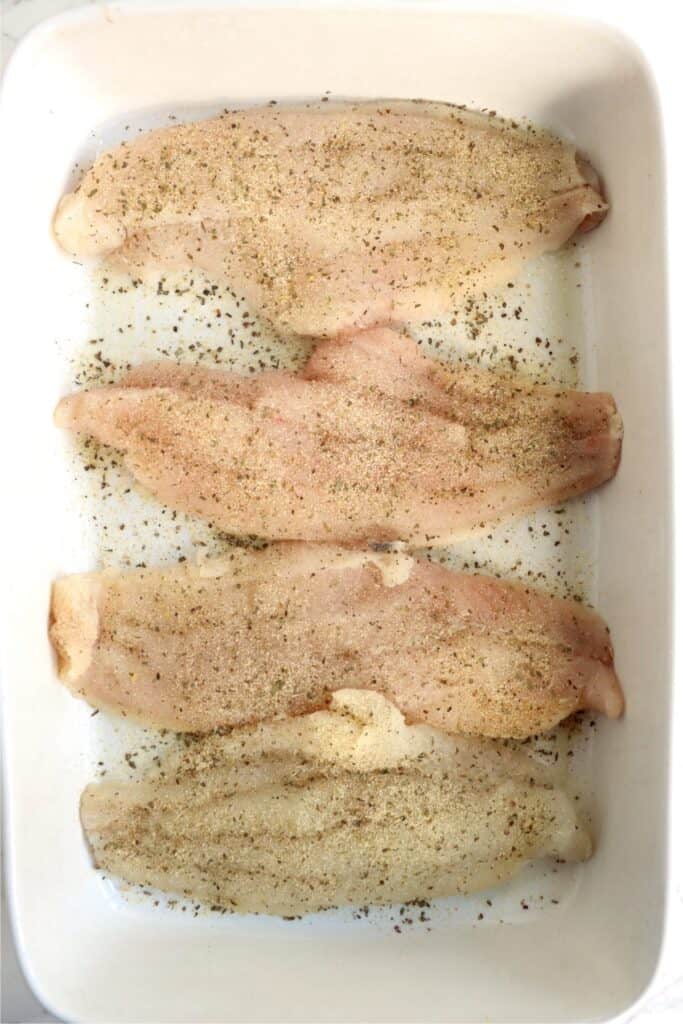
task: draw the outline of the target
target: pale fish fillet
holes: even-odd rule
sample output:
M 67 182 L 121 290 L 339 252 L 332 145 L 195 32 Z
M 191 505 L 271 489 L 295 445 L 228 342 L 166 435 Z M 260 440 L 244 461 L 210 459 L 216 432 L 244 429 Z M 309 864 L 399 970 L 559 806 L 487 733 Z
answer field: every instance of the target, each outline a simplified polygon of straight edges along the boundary
M 423 722 L 447 732 L 521 738 L 549 729 L 577 710 L 588 708 L 616 717 L 623 711 L 623 696 L 615 671 L 608 629 L 598 615 L 573 601 L 560 600 L 518 583 L 454 572 L 422 559 L 304 544 L 280 544 L 260 552 L 238 549 L 222 559 L 170 569 L 96 573 L 67 577 L 54 583 L 50 635 L 58 656 L 60 676 L 69 688 L 97 707 L 123 714 L 153 726 L 198 733 L 322 708 L 331 692 L 347 687 L 374 690 L 393 700 L 410 722 Z
M 138 783 L 107 782 L 87 787 L 81 799 L 81 818 L 96 866 L 124 879 L 234 910 L 292 916 L 347 904 L 391 903 L 481 890 L 507 881 L 528 860 L 547 857 L 576 862 L 590 857 L 591 840 L 571 798 L 528 756 L 488 741 L 447 737 L 425 726 L 407 726 L 399 712 L 377 694 L 341 691 L 333 696 L 331 710 L 200 739 L 166 760 L 155 774 Z
M 558 248 L 578 230 L 597 224 L 608 209 L 594 171 L 571 145 L 551 135 L 447 104 L 396 100 L 258 108 L 227 113 L 219 118 L 151 131 L 102 154 L 74 192 L 61 199 L 53 226 L 61 247 L 80 259 L 107 255 L 139 275 L 165 268 L 198 268 L 225 280 L 282 332 L 321 336 L 380 323 L 421 320 L 452 308 L 464 294 L 510 278 L 527 259 Z
M 146 364 L 133 371 L 117 385 L 77 393 L 60 401 L 55 415 L 57 424 L 123 450 L 128 469 L 153 495 L 172 506 L 201 517 L 231 533 L 269 538 L 352 542 L 402 540 L 414 545 L 429 545 L 468 534 L 498 520 L 559 502 L 598 486 L 614 475 L 620 458 L 622 427 L 612 397 L 534 385 L 521 378 L 466 367 L 454 371 L 424 356 L 413 341 L 385 328 L 319 345 L 302 373 L 267 372 L 248 378 L 225 372 L 165 363 Z

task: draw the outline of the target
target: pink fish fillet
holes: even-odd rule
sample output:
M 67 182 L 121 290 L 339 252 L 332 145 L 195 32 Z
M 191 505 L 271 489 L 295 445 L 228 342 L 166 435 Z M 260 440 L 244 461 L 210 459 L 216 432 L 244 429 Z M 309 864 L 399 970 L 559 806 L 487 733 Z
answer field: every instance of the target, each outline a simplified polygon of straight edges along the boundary
M 229 112 L 219 118 L 151 131 L 100 155 L 75 191 L 63 197 L 55 216 L 54 232 L 63 248 L 80 259 L 104 256 L 141 276 L 175 268 L 199 269 L 227 282 L 281 331 L 319 337 L 380 323 L 421 320 L 453 308 L 467 294 L 511 278 L 524 261 L 558 248 L 576 232 L 598 224 L 608 210 L 595 173 L 574 147 L 551 134 L 444 103 L 387 100 L 258 108 Z
M 68 576 L 54 584 L 50 632 L 64 683 L 96 707 L 112 710 L 150 725 L 198 733 L 322 708 L 332 691 L 345 688 L 374 690 L 393 702 L 410 722 L 423 722 L 444 731 L 494 737 L 524 737 L 549 729 L 571 713 L 587 707 L 617 718 L 624 706 L 607 628 L 598 615 L 573 601 L 560 600 L 520 584 L 453 572 L 424 560 L 307 544 L 279 544 L 260 552 L 238 549 L 223 559 L 196 566 Z
M 402 540 L 414 545 L 434 544 L 471 533 L 495 521 L 560 502 L 596 487 L 614 476 L 620 458 L 622 426 L 612 397 L 531 384 L 523 379 L 465 367 L 454 371 L 423 355 L 413 341 L 386 328 L 320 344 L 302 373 L 266 372 L 248 379 L 232 373 L 164 363 L 146 364 L 132 371 L 120 384 L 76 393 L 60 401 L 55 415 L 57 424 L 123 450 L 128 469 L 153 495 L 172 506 L 202 517 L 230 533 L 268 538 L 345 542 Z

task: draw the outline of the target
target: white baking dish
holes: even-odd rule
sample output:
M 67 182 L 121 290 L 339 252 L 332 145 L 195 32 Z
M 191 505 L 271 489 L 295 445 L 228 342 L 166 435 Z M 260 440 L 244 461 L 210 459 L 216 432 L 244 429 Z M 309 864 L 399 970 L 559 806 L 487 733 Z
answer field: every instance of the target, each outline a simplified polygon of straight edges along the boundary
M 666 874 L 671 648 L 671 505 L 662 154 L 657 104 L 649 73 L 635 46 L 608 28 L 585 22 L 536 16 L 472 15 L 415 5 L 392 9 L 134 5 L 81 10 L 43 25 L 22 44 L 7 74 L 4 99 L 5 248 L 12 256 L 4 313 L 8 502 L 4 578 L 8 599 L 3 673 L 9 876 L 19 949 L 30 980 L 41 1000 L 65 1018 L 93 1021 L 590 1021 L 607 1019 L 633 1004 L 653 977 L 662 940 Z M 601 728 L 591 756 L 598 854 L 575 873 L 558 906 L 528 914 L 505 911 L 502 924 L 453 915 L 397 935 L 382 919 L 370 925 L 333 915 L 294 924 L 258 919 L 193 917 L 122 900 L 91 868 L 77 821 L 78 795 L 91 779 L 103 732 L 88 710 L 57 685 L 45 631 L 50 581 L 56 574 L 88 567 L 93 540 L 72 502 L 64 443 L 51 424 L 51 408 L 72 380 L 60 341 L 86 329 L 81 278 L 51 243 L 49 227 L 54 206 L 93 128 L 108 122 L 150 123 L 148 112 L 322 95 L 327 89 L 337 96 L 406 96 L 450 100 L 529 117 L 579 141 L 604 176 L 613 211 L 590 241 L 588 269 L 582 276 L 580 339 L 589 386 L 614 391 L 626 424 L 624 459 L 617 480 L 591 501 L 592 598 L 611 625 L 629 708 L 624 722 Z

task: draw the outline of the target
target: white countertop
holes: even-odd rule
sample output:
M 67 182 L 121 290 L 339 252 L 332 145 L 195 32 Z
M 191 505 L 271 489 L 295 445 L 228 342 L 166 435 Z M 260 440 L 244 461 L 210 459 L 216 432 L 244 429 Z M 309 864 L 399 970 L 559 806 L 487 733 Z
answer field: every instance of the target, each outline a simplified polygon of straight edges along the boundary
M 678 138 L 678 120 L 673 120 L 674 104 L 681 92 L 680 49 L 673 14 L 668 13 L 669 5 L 659 0 L 649 0 L 648 4 L 599 0 L 571 4 L 547 1 L 534 4 L 536 8 L 555 9 L 587 14 L 612 22 L 637 39 L 651 62 L 660 88 L 669 153 L 669 180 L 679 182 L 683 173 L 682 146 Z M 667 937 L 659 971 L 653 987 L 637 1010 L 620 1019 L 621 1024 L 678 1024 L 683 1018 L 683 701 L 679 699 L 674 734 L 674 759 L 673 842 L 671 852 L 672 880 Z M 27 1023 L 57 1020 L 40 1006 L 23 978 L 12 942 L 3 884 L 2 929 L 3 944 L 1 1021 Z M 41 21 L 65 10 L 88 3 L 107 8 L 106 0 L 0 0 L 3 65 L 23 35 Z M 675 186 L 670 197 L 670 233 L 672 237 L 679 223 L 676 216 L 681 203 Z M 674 380 L 683 358 L 674 351 L 673 362 Z M 676 463 L 683 461 L 682 444 L 677 443 Z M 677 609 L 676 621 L 683 620 L 683 610 Z M 680 435 L 680 425 L 675 423 L 676 440 Z M 506 5 L 499 2 L 490 6 L 498 8 Z M 674 325 L 677 311 L 673 308 Z

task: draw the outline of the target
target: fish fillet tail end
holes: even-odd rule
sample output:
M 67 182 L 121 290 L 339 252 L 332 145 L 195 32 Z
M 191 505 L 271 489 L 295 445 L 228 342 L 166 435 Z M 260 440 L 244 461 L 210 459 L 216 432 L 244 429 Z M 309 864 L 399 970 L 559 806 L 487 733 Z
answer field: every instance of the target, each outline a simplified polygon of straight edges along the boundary
M 604 194 L 604 188 L 599 175 L 586 157 L 578 153 L 575 156 L 577 168 L 587 187 L 595 197 L 594 208 L 588 211 L 577 228 L 577 233 L 586 233 L 598 227 L 606 217 L 610 206 Z
M 609 665 L 603 665 L 599 666 L 590 682 L 586 687 L 584 697 L 586 709 L 593 710 L 603 713 L 607 718 L 614 719 L 621 717 L 625 709 L 625 698 L 618 678 L 613 668 Z
M 89 420 L 89 416 L 92 402 L 97 400 L 97 391 L 76 391 L 75 393 L 66 395 L 57 402 L 52 418 L 55 427 L 59 427 L 63 430 L 71 430 L 75 433 L 93 433 Z
M 621 461 L 624 432 L 623 420 L 615 404 L 609 419 L 609 427 L 610 435 L 613 445 L 613 462 L 612 477 L 616 474 Z
M 77 432 L 83 429 L 81 422 L 80 422 L 84 404 L 84 397 L 89 392 L 79 392 L 63 397 L 58 403 L 54 411 L 53 417 L 53 421 L 56 427 Z
M 53 234 L 59 246 L 72 256 L 86 259 L 104 256 L 120 248 L 126 240 L 126 229 L 121 222 L 98 211 L 88 199 L 78 192 L 64 195 L 57 208 L 53 222 Z
M 68 685 L 76 683 L 87 671 L 91 663 L 99 629 L 98 593 L 99 583 L 89 576 L 73 576 L 53 583 L 50 613 L 49 636 L 57 657 L 59 678 Z

